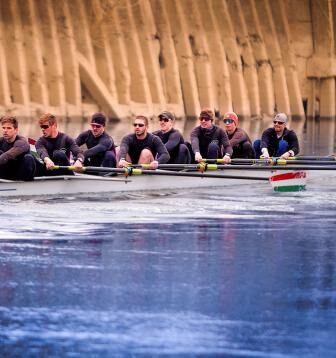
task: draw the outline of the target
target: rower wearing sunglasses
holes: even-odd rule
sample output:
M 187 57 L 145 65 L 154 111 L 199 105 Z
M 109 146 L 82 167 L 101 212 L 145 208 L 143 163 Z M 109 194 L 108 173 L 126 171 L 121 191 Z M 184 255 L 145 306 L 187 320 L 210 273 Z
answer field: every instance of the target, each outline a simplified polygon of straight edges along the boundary
M 41 116 L 38 121 L 42 132 L 42 136 L 37 141 L 35 146 L 38 153 L 44 164 L 37 162 L 37 176 L 69 175 L 71 173 L 66 169 L 54 169 L 54 165 L 66 166 L 70 166 L 70 155 L 72 155 L 75 161 L 73 165 L 76 170 L 80 171 L 83 165 L 84 159 L 83 152 L 75 142 L 74 139 L 58 130 L 56 116 L 50 113 L 46 113 Z
M 200 162 L 203 158 L 208 159 L 218 159 L 223 157 L 224 163 L 227 164 L 231 162 L 232 148 L 229 141 L 228 137 L 225 131 L 221 128 L 213 124 L 214 120 L 214 112 L 210 108 L 206 108 L 201 111 L 199 118 L 200 125 L 192 130 L 191 135 L 191 144 L 194 155 L 195 162 Z
M 255 155 L 251 140 L 247 134 L 243 129 L 238 127 L 238 115 L 234 112 L 226 112 L 223 118 L 224 128 L 228 136 L 231 146 L 233 150 L 232 158 L 239 158 L 254 159 Z
M 106 117 L 104 113 L 97 112 L 92 115 L 90 125 L 90 129 L 83 132 L 77 137 L 75 141 L 78 146 L 84 145 L 88 148 L 84 151 L 84 158 L 85 156 L 84 164 L 85 166 L 108 167 L 115 167 L 116 165 L 115 148 L 113 140 L 110 135 L 107 134 L 105 130 L 106 124 Z
M 158 136 L 161 139 L 169 153 L 170 159 L 168 163 L 173 164 L 187 164 L 191 161 L 190 157 L 190 153 L 188 148 L 185 143 L 182 134 L 178 130 L 173 127 L 174 126 L 175 118 L 174 114 L 168 111 L 163 111 L 158 115 L 160 127 L 160 130 L 154 131 L 153 134 Z
M 150 164 L 150 169 L 156 169 L 159 164 L 164 164 L 168 162 L 170 158 L 169 154 L 165 146 L 159 137 L 148 132 L 148 126 L 149 122 L 146 116 L 140 115 L 136 116 L 133 124 L 134 128 L 134 133 L 123 137 L 119 148 L 119 159 L 118 167 L 127 167 L 131 164 Z
M 289 130 L 286 126 L 288 121 L 287 115 L 284 113 L 279 113 L 274 116 L 273 122 L 273 127 L 265 130 L 262 134 L 262 138 L 255 141 L 254 144 L 254 148 L 256 153 L 256 157 L 259 158 L 280 157 L 284 159 L 297 155 L 299 152 L 299 144 L 298 139 L 296 134 L 293 130 Z

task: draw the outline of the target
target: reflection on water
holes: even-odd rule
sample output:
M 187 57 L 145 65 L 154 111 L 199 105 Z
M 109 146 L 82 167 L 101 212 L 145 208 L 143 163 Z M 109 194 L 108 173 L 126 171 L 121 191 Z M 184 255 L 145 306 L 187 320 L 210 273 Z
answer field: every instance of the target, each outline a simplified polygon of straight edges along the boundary
M 327 211 L 313 205 L 302 212 L 301 197 L 289 201 L 289 210 L 261 215 L 259 209 L 254 211 L 251 204 L 257 205 L 256 200 L 238 195 L 230 204 L 236 203 L 236 207 L 215 208 L 223 217 L 210 218 L 205 202 L 215 203 L 199 196 L 194 203 L 189 196 L 190 210 L 203 205 L 203 216 L 196 212 L 195 218 L 190 217 L 183 221 L 164 220 L 165 212 L 169 215 L 170 198 L 151 199 L 148 205 L 154 211 L 158 200 L 167 207 L 160 214 L 162 219 L 148 222 L 139 217 L 123 223 L 118 215 L 115 222 L 105 203 L 91 201 L 84 210 L 79 200 L 77 213 L 73 211 L 73 231 L 67 225 L 64 212 L 47 227 L 44 221 L 30 228 L 29 238 L 19 229 L 12 229 L 12 238 L 0 240 L 0 357 L 102 357 L 163 354 L 174 355 L 212 355 L 272 357 L 332 357 L 336 348 L 333 337 L 336 327 L 336 283 L 335 266 L 336 244 L 332 237 L 336 224 L 334 219 L 335 205 L 329 202 Z M 55 203 L 37 203 L 30 219 L 48 205 L 50 219 L 60 207 Z M 89 207 L 99 211 L 96 217 L 87 217 L 87 224 L 76 223 L 76 219 Z M 138 209 L 147 208 L 140 198 L 137 203 L 127 200 L 115 203 L 119 209 L 134 205 Z M 279 208 L 281 199 L 275 196 L 273 206 Z M 97 220 L 100 214 L 104 216 L 104 223 Z M 70 202 L 61 204 L 68 210 Z M 57 225 L 57 231 L 52 230 L 53 225 Z M 172 201 L 177 202 L 178 194 Z

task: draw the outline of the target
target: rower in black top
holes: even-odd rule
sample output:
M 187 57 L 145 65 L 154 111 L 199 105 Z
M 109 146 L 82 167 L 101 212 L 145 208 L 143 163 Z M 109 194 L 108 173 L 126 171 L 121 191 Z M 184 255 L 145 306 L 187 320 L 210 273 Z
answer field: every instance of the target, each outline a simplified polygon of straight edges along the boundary
M 293 130 L 289 130 L 286 126 L 288 121 L 287 115 L 284 113 L 278 113 L 273 120 L 273 127 L 265 130 L 262 134 L 262 138 L 255 141 L 254 146 L 257 158 L 261 157 L 263 158 L 276 157 L 280 157 L 284 159 L 287 159 L 296 155 L 299 153 L 299 144 L 298 139 L 296 134 Z
M 84 166 L 90 166 L 115 167 L 116 165 L 115 148 L 113 140 L 110 135 L 107 134 L 105 130 L 106 122 L 106 116 L 102 113 L 98 112 L 93 114 L 91 118 L 91 124 L 90 122 L 91 129 L 83 132 L 77 137 L 75 141 L 78 146 L 81 146 L 85 144 L 87 148 L 84 152 Z
M 223 129 L 213 124 L 214 118 L 214 112 L 210 108 L 206 108 L 201 111 L 199 118 L 200 122 L 200 126 L 193 129 L 191 133 L 191 144 L 195 159 L 196 162 L 200 162 L 204 158 L 210 159 L 214 159 L 223 158 L 224 163 L 227 164 L 231 162 L 231 156 L 233 151 L 226 133 Z
M 84 160 L 84 155 L 82 151 L 72 138 L 64 133 L 58 131 L 56 118 L 53 114 L 47 113 L 40 117 L 39 122 L 40 127 L 42 130 L 42 137 L 40 137 L 36 143 L 36 149 L 45 166 L 39 163 L 38 166 L 38 176 L 45 175 L 49 176 L 52 175 L 61 175 L 72 174 L 65 169 L 54 169 L 54 165 L 66 166 L 70 166 L 70 155 L 71 153 L 75 161 L 73 165 L 75 170 L 81 171 Z
M 31 181 L 34 177 L 36 166 L 35 159 L 30 153 L 30 147 L 27 140 L 18 134 L 18 122 L 15 116 L 3 116 L 1 120 L 2 131 L 3 135 L 0 139 L 0 178 L 10 180 L 18 180 Z
M 184 141 L 183 137 L 179 131 L 173 128 L 175 122 L 175 118 L 174 114 L 168 111 L 163 111 L 158 115 L 160 126 L 160 130 L 154 131 L 153 134 L 159 136 L 169 153 L 170 159 L 168 163 L 179 164 L 185 164 L 190 163 L 190 153 Z
M 160 138 L 152 134 L 148 133 L 148 117 L 140 115 L 135 118 L 133 125 L 134 127 L 134 134 L 129 134 L 122 138 L 119 150 L 119 159 L 118 167 L 126 167 L 130 166 L 130 163 L 137 164 L 150 164 L 150 169 L 156 169 L 159 164 L 163 164 L 168 162 L 170 158 L 168 151 Z

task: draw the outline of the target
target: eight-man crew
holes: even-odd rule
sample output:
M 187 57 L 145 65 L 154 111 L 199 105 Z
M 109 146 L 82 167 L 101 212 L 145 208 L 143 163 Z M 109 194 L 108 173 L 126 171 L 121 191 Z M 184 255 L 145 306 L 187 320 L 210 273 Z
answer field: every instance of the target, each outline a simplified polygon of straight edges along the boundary
M 107 134 L 105 130 L 106 122 L 106 117 L 103 113 L 97 112 L 92 115 L 90 125 L 91 129 L 83 132 L 77 137 L 75 141 L 78 146 L 85 144 L 87 148 L 84 152 L 84 165 L 88 166 L 92 166 L 115 167 L 116 165 L 115 148 L 113 140 L 111 136 Z
M 224 163 L 227 164 L 231 162 L 232 148 L 229 141 L 228 137 L 225 131 L 221 128 L 213 124 L 214 118 L 214 113 L 211 108 L 206 108 L 201 111 L 199 118 L 200 122 L 200 126 L 193 129 L 191 133 L 191 143 L 192 149 L 194 153 L 194 158 L 196 162 L 200 162 L 203 158 L 212 159 L 217 159 L 223 157 Z
M 75 160 L 73 165 L 75 169 L 79 171 L 83 167 L 84 155 L 82 151 L 72 138 L 58 130 L 56 116 L 50 113 L 46 113 L 39 118 L 39 124 L 42 131 L 42 137 L 40 137 L 36 143 L 36 149 L 45 166 L 38 164 L 38 175 L 63 175 L 72 173 L 64 169 L 52 170 L 55 165 L 66 166 L 70 166 L 70 154 L 72 154 Z
M 250 139 L 246 132 L 241 128 L 238 127 L 238 115 L 234 112 L 226 112 L 223 117 L 224 127 L 229 139 L 231 146 L 233 150 L 232 158 L 238 158 L 255 159 L 255 153 Z
M 274 157 L 280 157 L 284 159 L 288 159 L 289 157 L 297 155 L 299 152 L 299 144 L 298 139 L 296 133 L 292 130 L 287 129 L 286 125 L 288 120 L 286 113 L 278 113 L 273 120 L 273 127 L 265 130 L 262 134 L 262 138 L 255 141 L 254 146 L 257 158 L 261 157 L 265 158 Z
M 137 164 L 150 164 L 150 169 L 156 169 L 159 164 L 163 164 L 168 162 L 170 158 L 168 151 L 160 138 L 152 134 L 148 133 L 148 126 L 149 122 L 147 117 L 142 115 L 136 116 L 133 124 L 135 133 L 124 136 L 122 139 L 119 150 L 119 159 L 118 167 L 126 167 L 130 166 L 130 163 Z
M 30 147 L 27 140 L 18 134 L 18 122 L 15 116 L 1 116 L 2 136 L 0 139 L 0 178 L 10 180 L 16 180 L 31 181 L 34 177 L 36 166 L 35 160 L 30 151 Z
M 78 172 L 82 169 L 84 161 L 86 165 L 112 167 L 116 166 L 115 149 L 113 140 L 105 131 L 106 117 L 103 113 L 97 112 L 91 116 L 91 129 L 80 134 L 75 141 L 64 133 L 58 131 L 56 117 L 48 112 L 39 118 L 39 124 L 43 134 L 36 143 L 36 149 L 45 166 L 36 160 L 30 153 L 30 147 L 26 139 L 18 134 L 18 123 L 16 117 L 10 116 L 5 116 L 1 118 L 3 137 L 0 138 L 0 178 L 15 180 L 32 180 L 36 170 L 37 176 L 44 175 L 60 175 L 72 173 L 65 169 L 52 170 L 55 165 L 70 166 L 70 154 L 74 159 L 73 169 Z M 157 169 L 159 163 L 178 163 L 185 164 L 190 162 L 190 153 L 181 133 L 173 128 L 175 118 L 173 113 L 165 110 L 158 115 L 161 129 L 153 133 L 148 133 L 148 117 L 141 115 L 136 116 L 133 124 L 135 133 L 124 136 L 118 149 L 119 167 L 127 167 L 133 164 L 150 164 L 150 169 Z M 200 125 L 192 130 L 191 137 L 191 145 L 195 161 L 199 162 L 204 158 L 215 159 L 223 157 L 225 164 L 231 163 L 231 158 L 254 158 L 254 152 L 249 138 L 245 131 L 238 127 L 238 116 L 233 112 L 226 112 L 223 118 L 225 130 L 214 124 L 214 114 L 211 108 L 204 108 L 199 115 Z M 273 120 L 274 126 L 263 131 L 262 138 L 254 141 L 254 149 L 257 158 L 274 156 L 286 159 L 299 153 L 299 145 L 297 136 L 293 130 L 289 130 L 286 126 L 288 119 L 286 113 L 278 113 Z M 84 152 L 78 147 L 85 143 L 88 149 Z
M 157 135 L 161 139 L 169 153 L 170 157 L 168 163 L 181 164 L 186 164 L 190 163 L 190 153 L 188 148 L 185 143 L 182 135 L 177 129 L 173 128 L 175 120 L 175 117 L 173 113 L 168 111 L 163 111 L 158 115 L 160 126 L 160 130 L 155 131 L 151 134 Z

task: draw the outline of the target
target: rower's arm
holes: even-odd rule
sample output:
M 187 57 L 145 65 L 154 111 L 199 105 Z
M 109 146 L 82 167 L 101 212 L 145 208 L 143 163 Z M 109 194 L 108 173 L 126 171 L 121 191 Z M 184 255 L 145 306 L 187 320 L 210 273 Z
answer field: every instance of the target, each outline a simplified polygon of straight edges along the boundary
M 30 148 L 28 142 L 27 142 L 23 139 L 20 139 L 16 140 L 12 148 L 0 155 L 0 165 L 4 164 L 8 162 L 8 160 L 14 159 L 20 155 L 24 153 L 28 153 Z
M 170 156 L 167 150 L 167 149 L 159 137 L 154 137 L 154 140 L 155 148 L 158 154 L 157 157 L 157 162 L 160 164 L 164 164 L 168 162 L 170 158 Z

